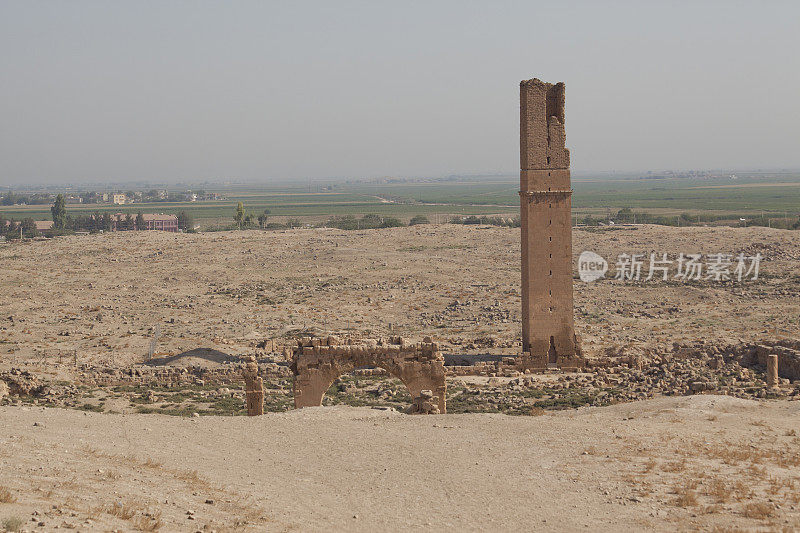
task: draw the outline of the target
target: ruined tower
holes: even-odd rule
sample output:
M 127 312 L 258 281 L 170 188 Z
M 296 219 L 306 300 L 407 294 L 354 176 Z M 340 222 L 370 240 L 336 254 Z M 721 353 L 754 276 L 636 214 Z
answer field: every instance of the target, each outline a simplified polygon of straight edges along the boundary
M 564 107 L 565 101 L 565 87 L 563 83 L 552 84 L 533 79 L 520 82 L 520 157 L 521 161 L 520 184 L 522 273 L 523 366 L 534 369 L 543 369 L 549 366 L 570 367 L 581 366 L 580 348 L 574 333 L 571 222 L 571 196 L 569 151 L 565 147 Z

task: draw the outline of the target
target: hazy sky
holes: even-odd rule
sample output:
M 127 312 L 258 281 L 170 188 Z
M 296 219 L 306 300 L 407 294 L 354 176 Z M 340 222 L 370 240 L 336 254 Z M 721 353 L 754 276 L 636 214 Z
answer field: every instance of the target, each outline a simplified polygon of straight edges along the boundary
M 258 180 L 317 177 L 409 176 L 518 171 L 518 81 L 532 77 L 567 83 L 566 123 L 574 170 L 800 167 L 800 2 L 620 2 L 388 1 L 342 2 L 60 1 L 0 0 L 0 184 L 102 180 L 199 180 L 224 177 Z

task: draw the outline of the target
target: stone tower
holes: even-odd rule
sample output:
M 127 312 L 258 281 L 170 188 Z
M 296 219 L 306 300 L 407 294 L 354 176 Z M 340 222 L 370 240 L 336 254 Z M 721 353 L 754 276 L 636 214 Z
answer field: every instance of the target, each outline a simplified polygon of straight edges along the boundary
M 549 366 L 568 367 L 581 367 L 580 348 L 574 333 L 571 222 L 571 196 L 569 151 L 565 147 L 564 107 L 565 103 L 565 87 L 563 83 L 552 84 L 533 79 L 520 82 L 520 157 L 521 161 L 520 184 L 522 272 L 523 367 L 543 369 Z

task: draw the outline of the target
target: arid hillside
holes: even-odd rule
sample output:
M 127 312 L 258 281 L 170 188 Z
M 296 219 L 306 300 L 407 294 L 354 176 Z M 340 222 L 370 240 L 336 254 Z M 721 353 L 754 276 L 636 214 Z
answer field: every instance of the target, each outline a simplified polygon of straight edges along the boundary
M 0 246 L 3 275 L 0 281 L 0 361 L 5 362 L 77 353 L 79 362 L 126 364 L 143 360 L 157 331 L 156 354 L 169 355 L 197 348 L 214 348 L 233 355 L 248 353 L 265 340 L 277 346 L 299 330 L 346 331 L 377 338 L 391 333 L 414 337 L 429 335 L 439 341 L 446 353 L 517 353 L 520 333 L 519 230 L 486 226 L 426 225 L 412 227 L 362 231 L 311 229 L 183 234 L 124 232 Z M 668 282 L 657 272 L 652 280 L 639 282 L 604 279 L 589 283 L 575 281 L 576 327 L 589 357 L 638 349 L 665 350 L 675 342 L 747 342 L 800 336 L 800 232 L 759 228 L 685 228 L 636 226 L 574 233 L 574 257 L 589 249 L 613 264 L 620 254 L 645 254 L 641 279 L 647 278 L 650 253 L 675 259 L 682 253 L 763 255 L 758 280 L 741 283 L 706 280 L 684 282 L 674 279 L 675 263 Z

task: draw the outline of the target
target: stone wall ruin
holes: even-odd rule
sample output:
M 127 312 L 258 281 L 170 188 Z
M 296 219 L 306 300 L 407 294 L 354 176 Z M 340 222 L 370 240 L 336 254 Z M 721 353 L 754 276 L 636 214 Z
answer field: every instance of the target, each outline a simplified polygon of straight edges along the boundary
M 325 393 L 339 376 L 363 368 L 382 368 L 390 375 L 401 380 L 408 389 L 416 405 L 418 398 L 436 398 L 439 412 L 446 413 L 446 389 L 444 359 L 437 345 L 427 337 L 421 343 L 409 344 L 401 337 L 394 337 L 385 342 L 372 340 L 359 341 L 343 340 L 335 336 L 319 338 L 305 337 L 299 340 L 294 350 L 291 367 L 294 374 L 294 390 L 295 408 L 320 406 Z

